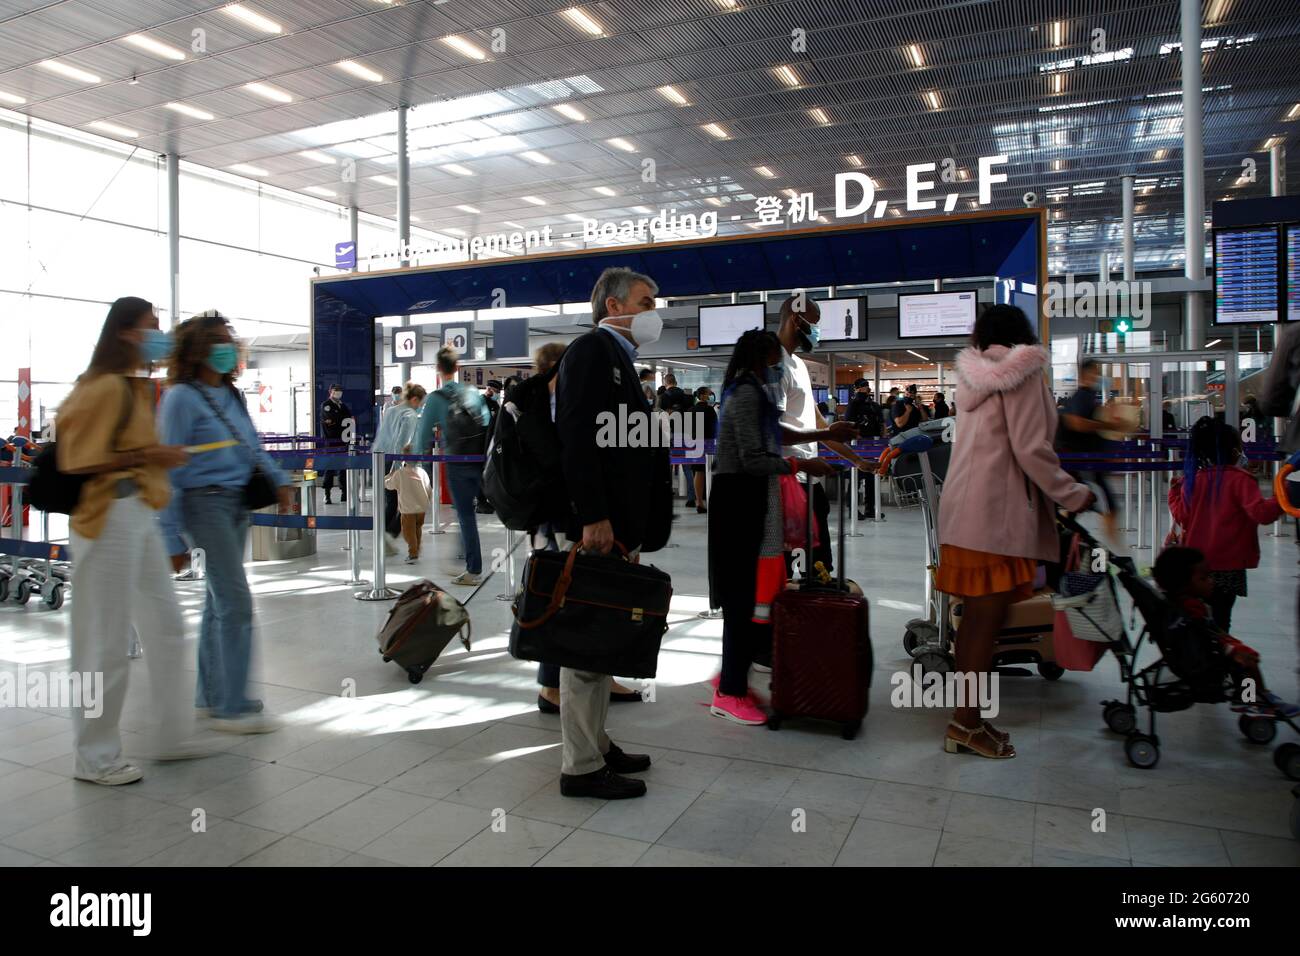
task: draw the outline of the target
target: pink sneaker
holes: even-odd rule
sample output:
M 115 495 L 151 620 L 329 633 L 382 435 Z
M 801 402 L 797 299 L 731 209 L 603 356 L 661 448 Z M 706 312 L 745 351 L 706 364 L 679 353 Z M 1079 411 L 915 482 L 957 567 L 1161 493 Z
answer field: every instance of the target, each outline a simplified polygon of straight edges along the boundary
M 757 705 L 751 693 L 743 697 L 728 696 L 715 692 L 711 708 L 711 714 L 744 725 L 764 725 L 767 719 L 766 715 Z

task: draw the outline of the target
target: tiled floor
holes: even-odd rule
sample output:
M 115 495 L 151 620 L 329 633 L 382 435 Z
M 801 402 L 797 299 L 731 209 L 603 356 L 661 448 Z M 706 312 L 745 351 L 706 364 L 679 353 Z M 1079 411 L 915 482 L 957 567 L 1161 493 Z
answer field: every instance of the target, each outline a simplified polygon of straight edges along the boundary
M 834 727 L 789 723 L 778 733 L 719 722 L 704 707 L 719 654 L 720 622 L 697 617 L 704 606 L 704 517 L 682 511 L 671 547 L 650 559 L 673 574 L 676 593 L 653 701 L 612 707 L 610 733 L 625 749 L 652 754 L 646 799 L 608 803 L 558 795 L 559 720 L 536 712 L 533 667 L 508 657 L 505 579 L 493 580 L 473 603 L 474 651 L 451 647 L 419 687 L 378 657 L 373 636 L 390 606 L 351 599 L 341 535 L 323 532 L 315 559 L 249 566 L 257 595 L 260 695 L 289 725 L 271 736 L 222 739 L 222 755 L 186 763 L 145 764 L 145 780 L 114 791 L 71 780 L 70 724 L 64 713 L 0 708 L 0 865 L 282 866 L 479 865 L 1067 865 L 1300 865 L 1300 844 L 1290 837 L 1291 784 L 1275 770 L 1268 749 L 1247 744 L 1226 709 L 1202 707 L 1162 719 L 1162 762 L 1151 772 L 1129 767 L 1120 740 L 1103 729 L 1098 701 L 1121 691 L 1113 659 L 1052 684 L 1035 675 L 1002 680 L 1000 724 L 1013 734 L 1020 756 L 1008 763 L 945 755 L 940 747 L 945 712 L 891 708 L 888 678 L 909 663 L 900 645 L 905 621 L 918 613 L 923 576 L 919 517 L 896 512 L 849 541 L 848 570 L 871 598 L 876 668 L 871 710 L 860 738 L 846 743 Z M 1260 650 L 1276 688 L 1295 694 L 1295 541 L 1262 536 L 1263 566 L 1250 577 L 1251 596 L 1239 605 L 1237 635 Z M 0 666 L 66 667 L 68 614 L 33 606 L 0 606 Z M 433 539 L 416 571 L 443 583 L 457 572 L 455 528 Z M 139 746 L 148 670 L 137 661 L 125 724 L 129 745 Z M 179 586 L 191 623 L 202 600 L 199 585 Z M 485 549 L 503 547 L 506 537 L 498 525 L 483 523 Z M 400 586 L 418 576 L 399 563 L 388 580 Z

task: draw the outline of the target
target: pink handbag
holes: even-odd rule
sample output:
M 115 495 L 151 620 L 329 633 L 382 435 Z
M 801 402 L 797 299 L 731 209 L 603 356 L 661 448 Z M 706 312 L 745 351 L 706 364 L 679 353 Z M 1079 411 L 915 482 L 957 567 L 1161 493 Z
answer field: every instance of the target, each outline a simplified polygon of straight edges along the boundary
M 797 475 L 787 473 L 779 476 L 780 486 L 780 495 L 783 517 L 783 548 L 787 551 L 808 548 L 808 496 L 804 486 L 798 479 Z M 818 524 L 812 521 L 812 549 L 820 545 Z

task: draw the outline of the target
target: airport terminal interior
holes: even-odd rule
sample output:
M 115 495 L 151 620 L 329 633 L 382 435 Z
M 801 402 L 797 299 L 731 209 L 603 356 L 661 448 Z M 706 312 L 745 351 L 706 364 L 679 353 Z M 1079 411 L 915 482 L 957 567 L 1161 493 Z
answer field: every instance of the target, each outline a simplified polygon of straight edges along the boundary
M 1292 0 L 977 0 L 247 0 L 0 0 L 0 495 L 0 867 L 784 866 L 1292 867 L 1300 864 L 1298 571 L 1300 324 L 1300 79 L 1300 7 Z M 672 577 L 654 671 L 619 675 L 604 727 L 645 787 L 633 800 L 560 789 L 575 771 L 557 707 L 540 693 L 537 661 L 510 652 L 546 535 L 521 530 L 501 499 L 450 482 L 485 459 L 451 442 L 454 399 L 434 447 L 384 447 L 385 429 L 417 392 L 479 401 L 502 448 L 511 400 L 539 372 L 538 351 L 584 341 L 605 317 L 657 408 L 689 414 L 655 464 L 672 484 L 671 535 L 638 559 Z M 60 435 L 59 468 L 85 429 L 61 421 L 115 303 L 133 295 L 177 343 L 187 322 L 231 332 L 238 358 L 199 357 L 198 381 L 232 381 L 288 497 L 257 510 L 239 555 L 253 603 L 246 714 L 198 708 L 200 646 L 226 641 L 201 621 L 230 572 L 212 548 L 168 549 L 167 525 L 143 508 L 136 529 L 148 580 L 85 575 L 95 556 L 69 514 L 35 508 L 40 452 Z M 1112 504 L 1080 511 L 1082 567 L 1024 584 L 1038 610 L 1000 632 L 985 716 L 1014 741 L 1014 759 L 990 759 L 951 744 L 958 599 L 938 588 L 946 497 L 997 510 L 1019 484 L 970 485 L 990 406 L 973 396 L 972 333 L 989 315 L 1022 315 L 1042 352 L 1043 402 L 1066 424 L 1035 441 Z M 718 519 L 719 446 L 689 423 L 727 417 L 729 366 L 760 329 L 777 335 L 783 372 L 758 391 L 788 418 L 858 425 L 859 469 L 821 442 L 831 581 L 818 584 L 800 549 L 768 623 L 740 622 L 777 645 L 753 656 L 749 723 L 715 689 L 724 647 L 717 561 L 744 533 Z M 1256 653 L 1271 696 L 1196 699 L 1168 665 L 1175 597 L 1158 592 L 1151 571 L 1162 551 L 1194 546 L 1203 534 L 1216 594 L 1232 592 L 1231 635 Z M 413 669 L 381 653 L 377 638 L 423 580 L 463 603 L 473 630 Z M 89 770 L 89 698 L 65 699 L 105 621 L 129 619 L 109 673 L 129 678 L 114 763 Z M 859 601 L 835 575 L 855 583 L 867 605 L 865 630 L 803 628 L 864 666 L 800 673 L 779 632 L 799 597 Z M 1203 434 L 1233 450 L 1227 487 L 1278 501 L 1224 518 L 1174 519 Z M 418 557 L 378 528 L 389 470 L 429 489 Z M 868 708 L 846 718 L 779 707 L 783 688 L 858 679 Z M 184 624 L 180 679 L 130 613 L 172 588 Z M 153 760 L 160 701 L 179 693 L 195 720 L 193 759 Z M 188 449 L 172 480 L 222 454 L 250 473 L 247 443 L 212 428 L 203 439 L 157 438 Z M 92 475 L 110 515 L 151 500 L 137 471 Z M 1112 604 L 1105 637 L 1085 638 L 1075 580 Z M 158 351 L 148 403 L 167 422 L 177 366 Z M 588 370 L 560 364 L 557 426 L 567 428 L 565 383 Z M 475 576 L 461 531 L 476 524 L 483 566 Z M 632 285 L 604 285 L 606 268 L 633 269 Z M 1004 556 L 1001 528 L 973 555 Z M 1098 444 L 1062 444 L 1076 420 Z M 652 303 L 622 306 L 640 280 Z M 555 701 L 575 701 L 567 665 Z M 979 746 L 1006 756 L 991 730 Z

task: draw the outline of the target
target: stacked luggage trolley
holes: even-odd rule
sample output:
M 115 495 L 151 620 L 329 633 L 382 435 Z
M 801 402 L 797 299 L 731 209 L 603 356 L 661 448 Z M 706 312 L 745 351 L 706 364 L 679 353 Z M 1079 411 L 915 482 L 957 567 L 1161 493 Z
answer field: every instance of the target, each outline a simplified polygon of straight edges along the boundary
M 11 518 L 12 536 L 0 537 L 0 602 L 12 601 L 21 606 L 27 605 L 32 597 L 39 597 L 47 608 L 54 610 L 61 608 L 71 589 L 71 556 L 67 546 L 49 541 L 49 515 L 41 511 L 41 541 L 28 541 L 22 537 L 25 524 L 24 489 L 31 479 L 32 469 L 18 464 L 0 468 L 0 483 L 11 488 Z
M 937 419 L 891 438 L 881 468 L 903 469 L 914 463 L 919 464 L 919 478 L 915 483 L 916 502 L 922 518 L 925 542 L 924 616 L 907 622 L 903 640 L 903 647 L 924 672 L 951 673 L 954 669 L 953 634 L 960 622 L 961 604 L 952 602 L 950 596 L 937 590 L 934 583 L 939 561 L 937 518 L 942 481 L 933 468 L 931 454 L 940 443 L 951 419 Z M 1020 664 L 1033 664 L 1044 679 L 1058 680 L 1065 672 L 1055 661 L 1052 642 L 1054 618 L 1050 592 L 1043 591 L 1011 606 L 1007 622 L 995 640 L 993 666 L 997 668 Z

